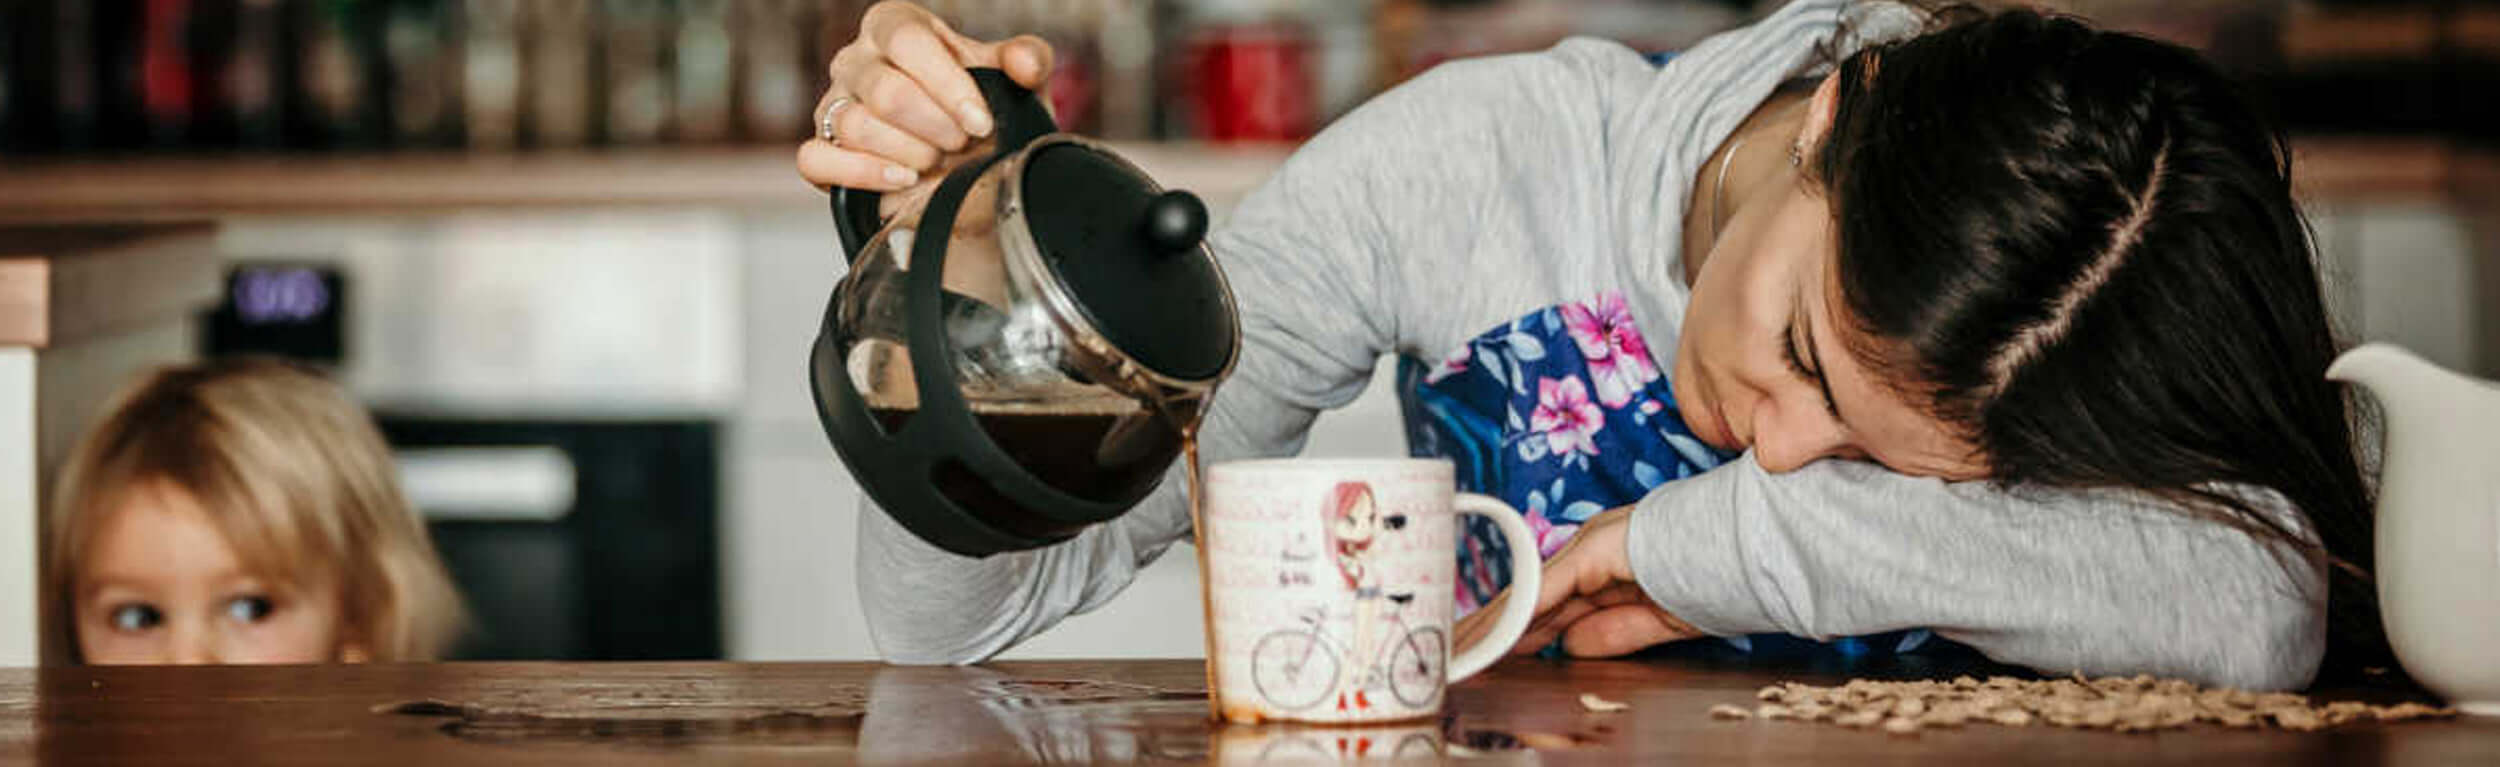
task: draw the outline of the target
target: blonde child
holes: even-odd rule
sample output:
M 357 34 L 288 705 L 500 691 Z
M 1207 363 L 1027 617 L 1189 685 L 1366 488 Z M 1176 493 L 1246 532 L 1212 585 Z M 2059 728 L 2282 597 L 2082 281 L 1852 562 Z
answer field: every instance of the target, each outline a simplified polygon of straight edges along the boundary
M 398 486 L 389 452 L 367 414 L 339 388 L 302 366 L 272 360 L 236 360 L 160 369 L 117 397 L 106 417 L 81 439 L 58 476 L 48 514 L 46 577 L 48 618 L 56 658 L 95 664 L 296 663 L 429 660 L 437 656 L 458 626 L 459 603 L 420 520 Z

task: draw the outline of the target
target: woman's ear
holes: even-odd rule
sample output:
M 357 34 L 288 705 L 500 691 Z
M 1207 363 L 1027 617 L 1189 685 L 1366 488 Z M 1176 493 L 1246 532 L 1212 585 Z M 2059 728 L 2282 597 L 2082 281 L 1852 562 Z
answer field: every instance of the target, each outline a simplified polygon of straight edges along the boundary
M 1818 84 L 1807 105 L 1807 113 L 1793 147 L 1792 157 L 1800 159 L 1813 155 L 1830 132 L 1837 108 L 1839 71 L 1835 70 Z

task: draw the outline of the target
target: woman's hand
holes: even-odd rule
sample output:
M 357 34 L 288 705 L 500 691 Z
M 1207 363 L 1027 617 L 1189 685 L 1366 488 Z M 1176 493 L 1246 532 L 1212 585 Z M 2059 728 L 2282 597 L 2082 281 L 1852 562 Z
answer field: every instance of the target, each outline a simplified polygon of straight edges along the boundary
M 943 177 L 942 171 L 979 153 L 995 124 L 967 67 L 997 67 L 1025 87 L 1038 89 L 1052 70 L 1053 54 L 1047 42 L 1029 35 L 987 43 L 960 35 L 932 13 L 912 3 L 889 0 L 867 10 L 858 38 L 838 51 L 829 64 L 831 85 L 816 107 L 817 137 L 803 144 L 797 156 L 798 171 L 813 184 L 885 192 L 905 191 Z
M 1630 572 L 1627 555 L 1627 533 L 1632 507 L 1619 507 L 1590 518 L 1567 544 L 1545 563 L 1535 617 L 1512 653 L 1530 654 L 1561 638 L 1564 651 L 1575 657 L 1608 657 L 1626 654 L 1664 642 L 1704 636 L 1650 600 Z M 1507 591 L 1455 625 L 1456 648 L 1469 648 L 1489 631 L 1505 600 L 1515 596 Z

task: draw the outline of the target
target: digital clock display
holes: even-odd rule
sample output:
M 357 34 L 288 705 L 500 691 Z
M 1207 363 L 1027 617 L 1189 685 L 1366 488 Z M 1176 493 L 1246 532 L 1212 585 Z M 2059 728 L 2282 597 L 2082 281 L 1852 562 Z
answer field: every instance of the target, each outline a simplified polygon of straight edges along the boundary
M 237 264 L 228 274 L 225 297 L 203 322 L 202 353 L 210 357 L 252 354 L 273 355 L 317 363 L 340 363 L 343 353 L 344 280 L 338 269 L 321 265 L 266 263 Z
M 230 282 L 231 300 L 237 319 L 247 326 L 277 324 L 299 324 L 318 321 L 326 315 L 333 302 L 332 276 L 306 267 L 238 269 Z

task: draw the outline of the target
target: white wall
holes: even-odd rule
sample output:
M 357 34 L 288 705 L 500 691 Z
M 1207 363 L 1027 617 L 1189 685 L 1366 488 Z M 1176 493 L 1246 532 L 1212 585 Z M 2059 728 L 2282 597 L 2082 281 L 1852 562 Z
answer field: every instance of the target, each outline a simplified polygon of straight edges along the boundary
M 2478 294 L 2486 281 L 2478 272 L 2500 264 L 2477 264 L 2468 225 L 2450 205 L 2422 202 L 2320 209 L 2311 218 L 2342 332 L 2354 340 L 2390 341 L 2404 346 L 2435 363 L 2461 371 L 2490 375 L 2500 363 L 2492 348 L 2500 339 L 2484 338 L 2480 324 L 2490 298 Z

